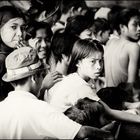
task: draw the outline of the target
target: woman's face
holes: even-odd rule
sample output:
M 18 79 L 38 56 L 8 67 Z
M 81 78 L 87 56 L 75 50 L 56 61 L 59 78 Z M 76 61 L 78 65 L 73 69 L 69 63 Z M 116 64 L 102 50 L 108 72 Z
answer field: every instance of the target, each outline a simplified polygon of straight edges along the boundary
M 25 32 L 24 33 L 25 29 L 24 31 L 25 27 L 25 23 L 23 19 L 21 18 L 13 18 L 11 19 L 2 26 L 0 30 L 0 34 L 1 38 L 4 43 L 5 44 L 9 47 L 12 48 L 16 48 L 16 47 L 19 42 L 19 39 L 20 41 L 23 37 Z

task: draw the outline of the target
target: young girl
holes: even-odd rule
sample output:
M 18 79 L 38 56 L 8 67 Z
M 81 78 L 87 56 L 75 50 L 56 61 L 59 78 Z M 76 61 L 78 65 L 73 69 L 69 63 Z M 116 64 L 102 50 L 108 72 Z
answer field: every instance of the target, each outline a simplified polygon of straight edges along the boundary
M 86 39 L 82 40 L 81 39 L 77 41 L 76 42 L 73 47 L 71 58 L 69 73 L 71 73 L 60 82 L 57 83 L 49 90 L 48 95 L 47 101 L 57 109 L 62 112 L 64 112 L 69 108 L 74 105 L 75 105 L 78 100 L 87 97 L 93 100 L 101 103 L 104 107 L 106 112 L 111 118 L 133 122 L 139 122 L 140 124 L 140 118 L 139 116 L 130 114 L 122 111 L 111 109 L 102 101 L 100 99 L 97 95 L 96 92 L 96 87 L 91 87 L 88 83 L 90 79 L 96 80 L 99 77 L 102 70 L 103 64 L 103 48 L 98 42 L 94 40 L 90 40 Z

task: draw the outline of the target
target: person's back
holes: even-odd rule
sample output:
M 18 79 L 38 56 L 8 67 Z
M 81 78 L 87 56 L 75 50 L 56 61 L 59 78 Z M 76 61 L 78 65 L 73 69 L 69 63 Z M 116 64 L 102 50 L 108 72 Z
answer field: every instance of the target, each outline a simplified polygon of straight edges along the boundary
M 63 115 L 63 114 L 60 115 L 60 113 L 55 110 L 49 105 L 45 102 L 39 100 L 33 95 L 28 92 L 18 91 L 17 92 L 13 91 L 14 92 L 9 93 L 8 98 L 4 100 L 6 101 L 0 103 L 1 116 L 0 125 L 0 130 L 1 134 L 0 135 L 0 139 L 36 139 L 51 138 L 55 138 L 60 136 L 60 140 L 62 138 L 61 136 L 63 135 L 63 138 L 70 137 L 72 138 L 74 133 L 71 136 L 66 134 L 68 132 L 62 132 L 61 134 L 61 130 L 63 129 L 66 130 L 67 126 L 60 125 L 62 129 L 56 129 L 58 130 L 56 132 L 55 127 L 57 126 L 52 124 L 57 124 L 61 122 L 62 119 L 64 124 L 65 124 L 69 123 L 65 120 L 70 120 Z M 74 124 L 72 127 L 72 124 L 70 128 L 69 126 L 69 129 L 74 128 Z M 59 115 L 62 116 L 60 118 Z M 78 127 L 75 130 L 76 133 L 76 130 Z
M 104 55 L 105 63 L 105 72 L 106 82 L 107 86 L 116 86 L 120 83 L 125 82 L 123 81 L 127 81 L 128 75 L 127 76 L 128 60 L 128 55 L 125 54 L 127 53 L 126 50 L 127 48 L 125 47 L 129 47 L 127 45 L 128 42 L 123 42 L 123 43 L 122 45 L 122 41 L 118 40 L 113 40 L 113 42 L 112 40 L 108 46 L 107 44 L 107 48 Z M 122 61 L 122 57 L 123 59 L 125 61 Z
M 139 38 L 139 34 L 140 30 L 139 25 L 140 20 L 138 11 L 134 10 L 132 10 L 124 9 L 120 14 L 120 24 L 119 22 L 121 32 L 120 39 L 115 39 L 107 43 L 107 48 L 105 52 L 104 58 L 105 66 L 105 74 L 107 85 L 108 86 L 117 86 L 121 83 L 126 82 L 135 82 L 138 77 L 138 68 L 139 54 L 140 48 L 137 43 L 137 41 Z M 137 24 L 135 25 L 131 23 L 136 22 Z M 127 18 L 124 19 L 124 18 L 125 14 Z

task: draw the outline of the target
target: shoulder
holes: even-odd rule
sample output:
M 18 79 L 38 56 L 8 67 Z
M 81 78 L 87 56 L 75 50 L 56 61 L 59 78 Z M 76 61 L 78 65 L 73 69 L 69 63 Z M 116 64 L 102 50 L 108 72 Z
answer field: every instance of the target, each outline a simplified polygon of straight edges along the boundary
M 125 46 L 127 53 L 128 51 L 129 56 L 130 55 L 132 54 L 133 56 L 133 54 L 138 55 L 139 55 L 140 51 L 140 46 L 137 44 L 139 43 L 129 42 L 125 44 L 126 48 Z

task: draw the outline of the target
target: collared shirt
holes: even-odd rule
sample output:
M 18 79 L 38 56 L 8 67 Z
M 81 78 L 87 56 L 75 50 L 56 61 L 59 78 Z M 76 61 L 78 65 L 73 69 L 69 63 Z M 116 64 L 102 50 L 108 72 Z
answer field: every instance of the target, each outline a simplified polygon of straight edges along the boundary
M 77 73 L 74 73 L 67 76 L 61 81 L 55 84 L 48 92 L 48 97 L 47 95 L 46 101 L 57 109 L 62 112 L 64 112 L 70 107 L 74 105 L 79 100 L 77 99 L 82 99 L 86 97 L 87 97 L 96 101 L 99 101 L 100 99 L 96 94 L 96 89 L 93 89 L 89 83 L 88 83 L 80 77 Z
M 34 95 L 30 93 L 25 91 L 21 91 L 17 90 L 18 91 L 13 91 L 9 93 L 7 98 L 4 101 L 0 102 L 0 139 L 45 139 L 49 138 L 68 139 L 73 139 L 76 135 L 81 127 L 81 125 L 71 120 L 63 114 L 57 111 L 45 102 L 37 99 Z

